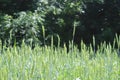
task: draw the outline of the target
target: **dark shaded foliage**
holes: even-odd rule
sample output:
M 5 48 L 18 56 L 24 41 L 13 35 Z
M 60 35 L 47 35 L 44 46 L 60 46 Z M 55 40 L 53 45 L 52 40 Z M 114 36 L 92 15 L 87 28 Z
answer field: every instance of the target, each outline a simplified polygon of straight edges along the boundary
M 120 26 L 119 28 L 120 24 L 120 12 L 119 7 L 120 9 L 119 2 L 118 4 L 117 0 L 111 0 L 113 1 L 107 0 L 105 0 L 104 3 L 97 3 L 96 1 L 94 2 L 90 2 L 84 3 L 85 7 L 83 7 L 84 13 L 80 15 L 81 17 L 80 21 L 81 21 L 82 26 L 84 26 L 86 30 L 86 32 L 85 30 L 86 34 L 82 36 L 86 36 L 85 35 L 89 37 L 85 37 L 86 41 L 88 41 L 86 40 L 90 41 L 92 40 L 92 36 L 90 35 L 94 35 L 96 37 L 96 41 L 100 42 L 104 40 L 112 42 L 110 41 L 114 41 L 113 40 L 116 33 L 119 34 Z M 78 33 L 77 37 L 79 35 L 79 31 Z
M 26 11 L 30 10 L 33 11 L 34 9 L 34 5 L 33 7 L 34 1 L 35 0 L 4 0 L 0 1 L 0 12 L 13 15 L 14 13 L 22 11 Z

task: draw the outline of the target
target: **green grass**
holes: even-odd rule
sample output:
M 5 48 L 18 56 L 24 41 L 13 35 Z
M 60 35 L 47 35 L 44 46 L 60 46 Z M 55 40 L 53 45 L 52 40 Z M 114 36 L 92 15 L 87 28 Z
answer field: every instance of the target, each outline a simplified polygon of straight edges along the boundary
M 66 47 L 62 48 L 58 47 L 58 48 L 47 47 L 49 46 L 42 47 L 36 46 L 32 51 L 30 47 L 23 44 L 21 48 L 20 47 L 16 47 L 10 48 L 12 47 L 4 48 L 0 55 L 0 80 L 120 80 L 120 57 L 118 57 L 117 53 L 117 49 L 116 49 L 110 45 L 102 44 L 101 45 L 95 54 L 94 51 L 92 48 L 93 47 L 86 47 L 82 42 L 81 46 L 82 46 L 80 51 L 75 47 L 67 53 Z

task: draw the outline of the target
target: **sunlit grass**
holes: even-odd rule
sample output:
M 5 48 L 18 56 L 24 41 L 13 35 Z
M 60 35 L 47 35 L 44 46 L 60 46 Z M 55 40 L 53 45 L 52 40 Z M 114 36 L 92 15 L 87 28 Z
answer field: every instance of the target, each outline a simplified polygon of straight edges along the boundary
M 3 48 L 3 49 L 0 55 L 0 80 L 120 80 L 120 57 L 118 57 L 117 50 L 118 49 L 116 49 L 110 45 L 102 44 L 101 45 L 97 51 L 93 51 L 95 50 L 91 47 L 87 47 L 84 43 L 81 43 L 81 50 L 78 50 L 74 45 L 73 50 L 72 50 L 67 53 L 67 49 L 64 45 L 64 48 L 59 48 L 61 47 L 55 48 L 47 46 L 43 47 L 37 46 L 33 49 L 32 49 L 28 46 L 24 44 L 23 44 L 21 48 L 19 47 L 13 47 Z

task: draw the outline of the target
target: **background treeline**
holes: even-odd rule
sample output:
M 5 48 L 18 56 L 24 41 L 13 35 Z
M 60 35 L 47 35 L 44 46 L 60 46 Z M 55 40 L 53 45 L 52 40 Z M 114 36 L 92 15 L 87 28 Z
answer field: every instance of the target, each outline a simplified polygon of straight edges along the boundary
M 0 0 L 0 38 L 2 42 L 2 44 L 6 43 L 9 45 L 13 45 L 14 43 L 19 45 L 21 44 L 23 40 L 28 44 L 32 43 L 33 45 L 37 43 L 38 44 L 43 45 L 47 44 L 47 45 L 51 44 L 52 40 L 55 45 L 63 45 L 63 43 L 64 43 L 68 44 L 70 40 L 75 42 L 73 43 L 80 44 L 81 40 L 88 44 L 92 42 L 93 36 L 94 35 L 96 39 L 96 43 L 98 44 L 102 41 L 112 42 L 114 38 L 116 33 L 120 35 L 120 0 Z

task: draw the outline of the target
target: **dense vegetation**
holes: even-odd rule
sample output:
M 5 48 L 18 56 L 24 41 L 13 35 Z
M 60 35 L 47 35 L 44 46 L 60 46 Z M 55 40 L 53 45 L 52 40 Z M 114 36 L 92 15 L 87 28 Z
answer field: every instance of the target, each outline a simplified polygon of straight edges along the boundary
M 13 43 L 21 44 L 22 40 L 25 40 L 26 43 L 30 43 L 32 41 L 33 44 L 38 43 L 41 45 L 48 44 L 50 44 L 52 38 L 54 39 L 54 43 L 56 46 L 59 39 L 61 41 L 61 45 L 64 43 L 68 44 L 70 40 L 74 40 L 72 41 L 80 45 L 81 38 L 86 43 L 90 43 L 92 40 L 93 35 L 94 35 L 98 44 L 102 41 L 106 40 L 108 42 L 112 42 L 116 33 L 120 34 L 119 29 L 120 31 L 120 0 L 74 0 L 76 1 L 70 0 L 22 0 L 1 0 L 0 3 L 0 40 L 1 38 L 3 44 L 7 42 L 11 45 L 15 44 Z
M 17 46 L 7 48 L 4 46 L 2 53 L 1 55 L 0 53 L 0 80 L 120 80 L 120 58 L 118 55 L 118 49 L 114 48 L 114 46 L 108 45 L 105 44 L 107 43 L 102 43 L 99 47 L 95 55 L 94 48 L 90 47 L 91 46 L 87 47 L 82 41 L 81 44 L 81 51 L 79 51 L 77 47 L 73 46 L 72 47 L 71 52 L 70 50 L 68 54 L 67 51 L 66 46 L 64 46 L 64 48 L 57 47 L 59 48 L 53 48 L 53 46 L 49 47 L 47 46 L 43 47 L 37 46 L 33 49 L 31 49 L 31 47 L 26 45 L 23 43 L 21 48 Z M 119 48 L 120 46 L 120 39 L 119 42 L 116 44 L 119 44 Z
M 0 0 L 0 80 L 120 80 L 120 35 L 119 37 L 120 31 L 120 0 Z

